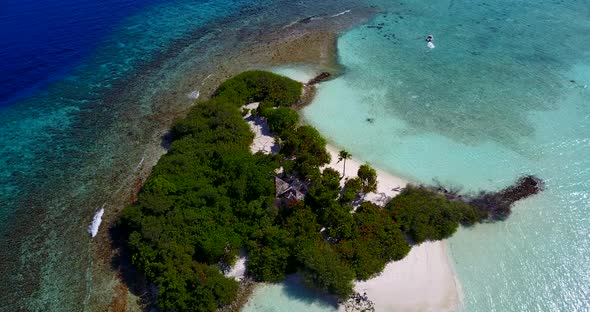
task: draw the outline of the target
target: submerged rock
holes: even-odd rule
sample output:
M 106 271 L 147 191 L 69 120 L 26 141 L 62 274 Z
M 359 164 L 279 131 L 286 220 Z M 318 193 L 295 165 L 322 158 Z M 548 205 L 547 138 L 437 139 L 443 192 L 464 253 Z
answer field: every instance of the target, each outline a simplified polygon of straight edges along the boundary
M 532 175 L 522 177 L 514 184 L 498 192 L 481 192 L 479 195 L 469 199 L 468 203 L 473 206 L 486 213 L 489 219 L 494 221 L 499 220 L 504 220 L 510 215 L 512 206 L 515 202 L 536 194 L 544 189 L 544 182 L 540 179 Z
M 444 195 L 448 200 L 455 201 L 462 201 L 482 212 L 481 221 L 500 221 L 504 220 L 510 215 L 512 206 L 516 202 L 536 194 L 544 189 L 544 182 L 538 177 L 532 175 L 528 175 L 520 178 L 512 185 L 497 192 L 492 192 L 482 191 L 475 195 L 467 194 L 461 194 L 460 188 L 448 188 L 443 186 L 437 182 L 435 186 L 430 187 L 431 191 Z
M 330 73 L 326 72 L 323 72 L 319 74 L 319 75 L 308 81 L 307 85 L 309 85 L 311 86 L 321 82 L 327 80 L 332 76 Z

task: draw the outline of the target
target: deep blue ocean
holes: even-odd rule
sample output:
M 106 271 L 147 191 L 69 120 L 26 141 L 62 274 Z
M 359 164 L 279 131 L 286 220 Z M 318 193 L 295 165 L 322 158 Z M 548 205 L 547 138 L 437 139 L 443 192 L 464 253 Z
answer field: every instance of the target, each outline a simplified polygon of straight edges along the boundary
M 72 1 L 68 0 L 54 1 L 18 1 L 8 0 L 0 2 L 0 26 L 3 30 L 0 34 L 0 80 L 0 106 L 6 106 L 39 92 L 52 82 L 63 78 L 94 51 L 101 40 L 111 32 L 125 17 L 137 12 L 145 7 L 162 0 L 151 0 L 129 1 L 120 0 L 92 1 Z
M 149 0 L 133 1 L 115 0 L 99 1 L 19 1 L 8 0 L 0 2 L 0 141 L 0 244 L 2 248 L 0 260 L 0 311 L 33 310 L 56 311 L 61 302 L 61 310 L 80 310 L 80 289 L 84 289 L 85 265 L 75 265 L 76 257 L 86 263 L 84 255 L 90 250 L 71 253 L 84 245 L 63 242 L 70 239 L 78 241 L 68 229 L 75 228 L 79 238 L 83 237 L 79 222 L 94 208 L 72 209 L 68 215 L 68 187 L 59 183 L 68 181 L 75 184 L 76 179 L 68 173 L 72 166 L 81 166 L 84 162 L 83 153 L 89 154 L 89 145 L 95 144 L 96 133 L 110 125 L 105 124 L 72 131 L 70 126 L 87 119 L 78 114 L 83 106 L 100 99 L 91 92 L 97 89 L 94 81 L 108 78 L 85 74 L 83 67 L 91 62 L 104 64 L 105 60 L 92 59 L 100 51 L 100 47 L 127 18 L 159 2 Z M 60 202 L 56 192 L 63 192 L 64 201 Z M 64 267 L 57 271 L 51 267 L 60 265 Z M 68 276 L 63 276 L 68 269 L 73 269 Z M 64 250 L 54 250 L 56 246 L 62 246 Z

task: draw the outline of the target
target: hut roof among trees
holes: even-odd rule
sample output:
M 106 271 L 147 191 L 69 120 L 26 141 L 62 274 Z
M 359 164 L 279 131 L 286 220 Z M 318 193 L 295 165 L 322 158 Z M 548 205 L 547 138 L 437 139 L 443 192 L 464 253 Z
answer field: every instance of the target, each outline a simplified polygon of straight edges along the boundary
M 293 183 L 289 183 L 280 178 L 275 176 L 275 192 L 277 198 L 284 198 L 292 200 L 304 200 L 305 194 L 301 191 L 301 187 L 302 183 L 295 179 Z
M 287 191 L 290 187 L 289 183 L 285 182 L 285 181 L 278 177 L 275 177 L 275 193 L 277 197 L 279 197 Z

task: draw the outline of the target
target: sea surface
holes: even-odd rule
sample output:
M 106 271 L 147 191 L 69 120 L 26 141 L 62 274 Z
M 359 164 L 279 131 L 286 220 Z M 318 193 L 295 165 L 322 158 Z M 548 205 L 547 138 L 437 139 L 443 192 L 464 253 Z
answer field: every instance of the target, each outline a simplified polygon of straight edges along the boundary
M 577 1 L 350 1 L 270 0 L 190 1 L 186 0 L 26 1 L 1 1 L 0 6 L 0 178 L 0 311 L 102 311 L 115 296 L 116 278 L 112 272 L 96 270 L 100 248 L 86 231 L 97 210 L 104 206 L 105 218 L 113 218 L 121 199 L 130 194 L 136 172 L 148 170 L 161 152 L 158 139 L 161 129 L 194 102 L 189 97 L 216 68 L 210 61 L 256 43 L 262 34 L 314 16 L 330 16 L 374 4 L 380 13 L 369 23 L 344 32 L 338 41 L 339 59 L 345 68 L 341 77 L 321 85 L 315 102 L 304 110 L 305 119 L 338 145 L 347 148 L 353 155 L 410 180 L 426 183 L 437 181 L 462 187 L 466 191 L 501 189 L 523 174 L 535 174 L 547 182 L 546 192 L 518 204 L 509 220 L 459 231 L 450 241 L 451 256 L 464 292 L 463 311 L 590 311 L 590 52 L 590 1 Z M 261 288 L 245 311 L 334 311 L 334 307 L 315 294 L 285 283 Z M 425 36 L 432 33 L 436 49 L 426 48 Z M 101 227 L 98 237 L 107 235 Z
M 464 292 L 461 311 L 590 311 L 590 49 L 584 46 L 590 39 L 590 2 L 586 1 L 403 1 L 392 6 L 368 23 L 343 34 L 338 42 L 339 58 L 345 69 L 342 77 L 320 84 L 316 99 L 303 112 L 306 121 L 320 130 L 332 143 L 345 148 L 355 156 L 392 173 L 420 183 L 440 183 L 462 189 L 466 193 L 482 190 L 498 190 L 511 184 L 521 175 L 533 174 L 546 181 L 546 190 L 539 195 L 517 203 L 508 221 L 462 229 L 449 240 L 451 258 Z M 301 311 L 311 307 L 316 311 L 335 311 L 334 307 L 326 306 L 318 308 L 315 300 L 304 300 L 282 285 L 261 287 L 244 311 Z M 425 38 L 430 34 L 434 36 L 435 49 L 427 48 Z M 281 308 L 273 307 L 273 299 L 283 303 Z
M 192 105 L 208 79 L 220 79 L 219 59 L 239 60 L 240 51 L 253 47 L 270 32 L 294 27 L 303 19 L 311 28 L 316 21 L 349 10 L 369 6 L 348 1 L 218 0 L 191 0 L 19 1 L 0 1 L 0 173 L 0 311 L 106 311 L 110 305 L 125 306 L 127 289 L 121 286 L 113 269 L 118 265 L 108 245 L 108 227 L 141 181 L 138 177 L 146 174 L 164 150 L 162 136 L 172 121 Z M 94 239 L 87 231 L 93 216 L 104 207 L 103 225 Z

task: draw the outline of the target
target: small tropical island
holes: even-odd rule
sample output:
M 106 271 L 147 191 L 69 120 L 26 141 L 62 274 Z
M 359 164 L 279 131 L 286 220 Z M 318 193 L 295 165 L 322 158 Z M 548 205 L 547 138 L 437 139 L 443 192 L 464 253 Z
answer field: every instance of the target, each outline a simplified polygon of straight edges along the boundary
M 354 292 L 353 282 L 367 280 L 379 274 L 389 262 L 403 259 L 413 246 L 423 242 L 448 238 L 461 226 L 507 219 L 512 203 L 542 190 L 542 181 L 532 176 L 524 176 L 514 185 L 499 192 L 463 195 L 440 186 L 407 186 L 382 206 L 363 199 L 377 188 L 377 172 L 368 164 L 360 165 L 356 177 L 345 179 L 346 161 L 352 155 L 343 149 L 337 156 L 343 165 L 341 172 L 326 166 L 331 160 L 326 141 L 314 127 L 301 124 L 296 107 L 300 106 L 304 90 L 330 76 L 323 74 L 308 85 L 266 71 L 247 71 L 223 82 L 211 98 L 194 106 L 185 118 L 177 121 L 171 129 L 172 141 L 168 151 L 153 169 L 136 202 L 125 208 L 117 226 L 123 237 L 133 265 L 157 290 L 156 304 L 163 311 L 217 311 L 228 307 L 239 297 L 240 281 L 224 275 L 222 268 L 231 267 L 243 252 L 248 255 L 247 278 L 257 282 L 278 282 L 297 272 L 307 286 L 368 311 L 371 305 L 365 295 Z M 265 120 L 278 145 L 277 153 L 250 152 L 254 136 L 244 115 L 254 115 Z M 244 104 L 259 103 L 254 110 L 245 109 Z

